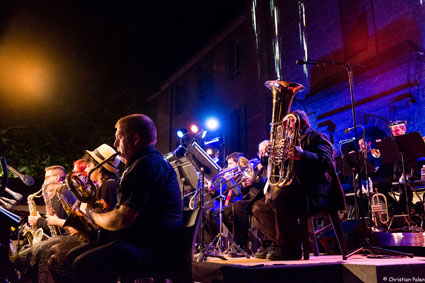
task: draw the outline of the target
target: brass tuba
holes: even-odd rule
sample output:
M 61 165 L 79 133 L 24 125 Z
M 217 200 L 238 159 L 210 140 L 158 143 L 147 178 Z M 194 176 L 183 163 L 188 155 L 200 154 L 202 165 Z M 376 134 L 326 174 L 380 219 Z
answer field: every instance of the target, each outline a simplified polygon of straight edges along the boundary
M 291 146 L 296 144 L 299 136 L 300 122 L 299 116 L 293 113 L 289 113 L 293 99 L 298 91 L 304 91 L 304 86 L 300 84 L 286 81 L 273 80 L 265 82 L 265 86 L 271 90 L 273 98 L 271 127 L 270 132 L 270 143 L 267 173 L 268 180 L 271 187 L 277 189 L 290 185 L 294 176 L 293 159 L 288 158 L 289 151 Z

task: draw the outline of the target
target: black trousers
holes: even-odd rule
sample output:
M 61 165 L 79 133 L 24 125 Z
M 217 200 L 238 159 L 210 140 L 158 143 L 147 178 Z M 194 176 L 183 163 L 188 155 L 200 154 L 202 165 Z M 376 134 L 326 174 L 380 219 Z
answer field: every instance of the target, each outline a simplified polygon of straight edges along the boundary
M 142 249 L 136 245 L 119 241 L 115 241 L 104 245 L 101 245 L 84 252 L 75 259 L 72 266 L 73 276 L 73 282 L 117 282 L 118 277 L 123 281 L 133 279 L 139 276 L 146 275 L 148 278 L 150 271 L 154 269 L 158 264 L 159 259 L 147 251 Z M 77 253 L 78 251 L 73 251 Z
M 239 245 L 243 249 L 247 249 L 248 235 L 250 224 L 249 220 L 250 210 L 249 212 L 250 206 L 250 200 L 240 200 L 235 202 L 229 206 L 231 214 L 225 210 L 223 219 L 226 226 L 232 234 L 232 238 L 238 246 Z
M 284 256 L 288 258 L 301 258 L 301 253 L 302 231 L 299 221 L 299 218 L 306 215 L 306 196 L 304 192 L 295 188 L 283 188 L 273 192 L 273 196 L 269 203 L 266 203 L 264 197 L 254 202 L 253 207 L 253 214 L 256 224 L 259 229 L 266 237 L 272 241 L 272 245 L 277 245 L 281 247 Z

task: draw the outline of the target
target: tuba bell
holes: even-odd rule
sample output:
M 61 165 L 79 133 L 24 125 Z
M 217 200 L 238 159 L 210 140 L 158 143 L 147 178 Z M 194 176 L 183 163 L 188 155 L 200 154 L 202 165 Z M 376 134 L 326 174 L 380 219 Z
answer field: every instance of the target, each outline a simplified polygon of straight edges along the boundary
M 296 113 L 289 113 L 293 99 L 298 91 L 304 91 L 304 86 L 300 84 L 286 81 L 273 80 L 265 82 L 265 86 L 271 90 L 273 98 L 272 120 L 270 124 L 270 144 L 267 171 L 267 177 L 271 187 L 277 189 L 290 185 L 294 177 L 293 159 L 288 158 L 289 151 L 292 145 L 296 145 L 299 136 L 300 124 L 300 119 Z

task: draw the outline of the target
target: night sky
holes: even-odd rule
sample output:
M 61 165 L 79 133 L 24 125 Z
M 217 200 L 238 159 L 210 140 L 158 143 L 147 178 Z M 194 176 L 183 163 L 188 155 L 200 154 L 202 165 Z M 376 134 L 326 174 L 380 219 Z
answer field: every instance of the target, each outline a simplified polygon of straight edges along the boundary
M 142 97 L 156 90 L 162 81 L 173 73 L 229 23 L 242 13 L 247 4 L 245 0 L 185 1 L 113 1 L 75 1 L 39 0 L 1 2 L 0 22 L 0 122 L 4 153 L 18 167 L 37 167 L 29 163 L 69 163 L 86 149 L 90 149 L 104 142 L 112 144 L 115 121 L 121 116 L 139 111 L 143 108 Z

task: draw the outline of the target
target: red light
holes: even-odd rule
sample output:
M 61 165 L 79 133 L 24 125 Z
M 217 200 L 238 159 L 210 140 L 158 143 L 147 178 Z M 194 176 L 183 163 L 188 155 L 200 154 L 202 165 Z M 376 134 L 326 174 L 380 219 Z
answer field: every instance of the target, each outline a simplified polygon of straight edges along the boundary
M 199 129 L 197 125 L 192 125 L 190 128 L 192 132 L 192 133 L 196 133 L 200 130 Z

